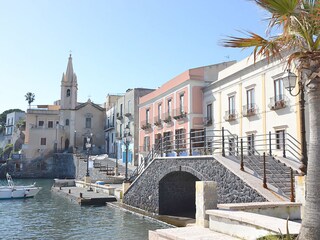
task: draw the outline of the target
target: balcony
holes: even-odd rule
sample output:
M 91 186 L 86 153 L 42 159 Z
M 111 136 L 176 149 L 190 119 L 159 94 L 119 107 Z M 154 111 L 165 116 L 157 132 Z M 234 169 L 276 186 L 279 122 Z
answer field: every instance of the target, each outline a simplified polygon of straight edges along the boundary
M 163 122 L 167 123 L 167 124 L 172 122 L 171 112 L 166 112 L 168 113 L 165 113 L 163 118 Z
M 107 126 L 106 124 L 105 131 L 110 131 L 114 129 L 114 124 L 108 124 Z
M 205 120 L 203 122 L 204 126 L 211 126 L 213 122 L 212 119 L 212 117 L 206 117 L 202 120 Z
M 151 129 L 151 124 L 147 121 L 142 121 L 141 124 L 141 128 L 142 130 L 146 130 Z
M 248 117 L 253 116 L 257 114 L 257 105 L 255 104 L 247 104 L 249 105 L 245 105 L 244 104 L 242 113 L 244 117 Z
M 128 112 L 124 114 L 125 116 L 125 117 L 129 118 L 133 115 L 129 112 Z
M 123 134 L 121 133 L 116 133 L 115 137 L 116 137 L 117 140 L 122 140 L 123 136 Z
M 276 110 L 281 109 L 286 107 L 288 102 L 288 98 L 284 95 L 278 95 L 278 96 L 270 98 L 270 102 L 269 105 L 268 105 L 271 110 Z
M 187 114 L 186 109 L 185 107 L 180 107 L 176 109 L 175 109 L 173 118 L 176 120 L 180 120 L 186 118 Z
M 235 121 L 237 117 L 237 114 L 235 110 L 230 110 L 225 112 L 225 116 L 224 117 L 225 121 L 229 122 L 231 121 Z
M 159 116 L 156 116 L 154 119 L 154 125 L 158 127 L 161 127 L 162 125 L 162 121 Z
M 123 116 L 121 112 L 121 114 L 119 113 L 117 113 L 117 120 L 121 120 L 119 121 L 123 120 Z

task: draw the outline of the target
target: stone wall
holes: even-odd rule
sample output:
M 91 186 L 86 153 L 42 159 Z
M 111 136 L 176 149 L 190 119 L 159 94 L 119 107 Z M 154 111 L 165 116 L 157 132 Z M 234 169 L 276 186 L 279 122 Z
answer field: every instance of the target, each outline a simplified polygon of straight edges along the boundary
M 8 160 L 7 163 L 0 166 L 0 178 L 5 178 L 6 172 L 10 173 L 14 178 L 75 178 L 76 174 L 76 168 L 75 161 L 72 154 L 54 154 L 53 156 L 45 158 L 38 158 L 31 160 Z
M 206 158 L 189 158 L 157 159 L 151 164 L 128 190 L 124 195 L 123 203 L 143 209 L 150 212 L 159 213 L 159 182 L 169 173 L 177 171 L 184 171 L 190 173 L 196 177 L 201 181 L 217 181 L 218 203 L 229 203 L 252 202 L 257 202 L 266 201 L 266 199 L 253 189 L 237 176 L 226 168 L 212 157 Z

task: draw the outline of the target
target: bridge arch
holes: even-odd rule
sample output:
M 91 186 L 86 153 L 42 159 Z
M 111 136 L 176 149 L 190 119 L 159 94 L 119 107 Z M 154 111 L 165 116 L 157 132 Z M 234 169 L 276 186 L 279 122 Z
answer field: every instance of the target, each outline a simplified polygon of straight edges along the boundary
M 164 176 L 159 182 L 159 215 L 167 215 L 188 217 L 195 218 L 195 213 L 196 209 L 195 202 L 195 182 L 201 180 L 196 176 L 188 172 L 184 171 L 172 171 Z

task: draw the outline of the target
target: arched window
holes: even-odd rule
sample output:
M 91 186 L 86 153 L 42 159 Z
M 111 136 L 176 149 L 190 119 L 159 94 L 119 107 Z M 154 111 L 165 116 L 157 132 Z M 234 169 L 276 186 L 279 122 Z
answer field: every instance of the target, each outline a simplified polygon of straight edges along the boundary
M 69 119 L 66 119 L 66 126 L 69 126 Z
M 67 89 L 67 91 L 66 96 L 69 97 L 71 93 L 70 89 Z

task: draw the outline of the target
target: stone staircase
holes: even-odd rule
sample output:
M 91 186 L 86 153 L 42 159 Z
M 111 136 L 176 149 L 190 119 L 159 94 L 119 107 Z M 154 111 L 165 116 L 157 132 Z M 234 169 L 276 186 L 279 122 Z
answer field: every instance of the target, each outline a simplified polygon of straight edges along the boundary
M 295 182 L 294 181 L 294 177 L 298 175 L 298 171 L 296 169 L 292 170 L 292 177 L 291 174 L 291 168 L 287 166 L 287 165 L 276 159 L 272 156 L 266 156 L 266 175 L 267 185 L 270 184 L 278 189 L 278 193 L 290 198 L 291 194 L 291 181 Z M 244 167 L 247 167 L 254 171 L 262 179 L 264 175 L 264 169 L 263 156 L 257 155 L 252 156 L 244 156 Z M 290 178 L 293 177 L 293 179 Z

